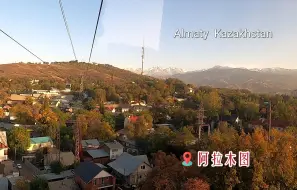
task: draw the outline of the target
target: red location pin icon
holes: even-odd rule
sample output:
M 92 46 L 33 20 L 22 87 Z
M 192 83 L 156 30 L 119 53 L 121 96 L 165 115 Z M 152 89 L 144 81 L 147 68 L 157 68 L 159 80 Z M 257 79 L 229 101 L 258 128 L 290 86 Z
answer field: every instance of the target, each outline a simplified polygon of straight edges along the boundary
M 183 158 L 187 165 L 190 161 L 191 159 L 191 157 L 192 157 L 190 152 L 186 152 L 183 154 Z

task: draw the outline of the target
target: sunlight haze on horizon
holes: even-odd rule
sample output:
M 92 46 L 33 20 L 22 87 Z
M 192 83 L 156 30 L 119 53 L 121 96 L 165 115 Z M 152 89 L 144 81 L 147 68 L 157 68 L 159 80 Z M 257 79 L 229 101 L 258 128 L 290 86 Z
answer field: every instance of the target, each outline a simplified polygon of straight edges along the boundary
M 104 64 L 110 64 L 122 68 L 141 68 L 141 47 L 144 39 L 145 49 L 145 63 L 144 68 L 159 67 L 176 67 L 187 71 L 208 68 L 218 65 L 234 67 L 257 68 L 265 68 L 276 67 L 297 69 L 297 1 L 288 0 L 238 1 L 224 1 L 166 0 L 105 0 L 101 15 L 91 61 Z M 37 1 L 3 0 L 0 6 L 0 28 L 18 41 L 42 59 L 49 62 L 74 60 L 70 42 L 65 28 L 58 1 Z M 98 13 L 101 1 L 95 0 L 82 1 L 78 0 L 62 0 L 78 61 L 88 61 L 90 51 Z M 0 31 L 0 64 L 20 62 L 40 62 L 37 59 L 2 33 Z M 239 39 L 225 38 L 214 38 L 215 29 L 225 31 L 237 31 L 241 29 L 270 31 L 274 34 L 272 38 Z M 209 31 L 209 35 L 206 40 L 199 38 L 174 38 L 176 31 L 182 30 L 187 31 Z

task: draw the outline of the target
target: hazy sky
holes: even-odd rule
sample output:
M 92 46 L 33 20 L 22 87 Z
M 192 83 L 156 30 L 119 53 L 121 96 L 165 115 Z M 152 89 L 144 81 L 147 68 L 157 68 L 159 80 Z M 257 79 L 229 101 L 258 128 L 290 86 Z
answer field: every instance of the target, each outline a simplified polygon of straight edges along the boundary
M 196 0 L 105 0 L 91 62 L 105 63 L 124 68 L 131 67 L 137 68 L 141 66 L 141 47 L 143 39 L 146 47 L 145 68 L 156 66 L 165 67 L 177 67 L 186 70 L 203 69 L 218 65 L 253 68 L 274 67 L 297 68 L 297 1 L 291 0 L 255 0 L 243 1 L 227 0 L 223 1 L 219 0 L 200 1 Z M 0 7 L 0 28 L 9 34 L 45 61 L 66 61 L 74 59 L 72 51 L 60 10 L 58 0 L 46 0 L 42 1 L 34 0 L 1 0 Z M 100 0 L 62 0 L 66 14 L 77 56 L 79 61 L 88 61 L 94 31 L 98 12 L 100 5 Z M 38 60 L 0 32 L 0 63 L 7 63 L 25 61 L 38 62 Z M 214 29 L 231 30 L 246 29 L 251 30 L 272 31 L 274 37 L 263 39 L 214 39 Z M 200 38 L 192 39 L 183 39 L 173 38 L 177 29 L 184 29 L 185 31 L 202 30 L 210 32 L 208 39 L 204 40 Z

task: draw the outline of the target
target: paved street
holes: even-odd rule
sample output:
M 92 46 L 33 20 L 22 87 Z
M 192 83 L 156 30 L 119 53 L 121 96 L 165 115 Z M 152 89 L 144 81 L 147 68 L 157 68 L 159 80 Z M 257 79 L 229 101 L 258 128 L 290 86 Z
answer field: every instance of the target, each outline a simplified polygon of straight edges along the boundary
M 22 162 L 20 161 L 16 161 L 15 164 L 21 164 L 22 168 L 23 169 L 19 169 L 20 173 L 20 176 L 24 176 L 25 179 L 32 180 L 33 178 L 33 176 L 34 172 Z

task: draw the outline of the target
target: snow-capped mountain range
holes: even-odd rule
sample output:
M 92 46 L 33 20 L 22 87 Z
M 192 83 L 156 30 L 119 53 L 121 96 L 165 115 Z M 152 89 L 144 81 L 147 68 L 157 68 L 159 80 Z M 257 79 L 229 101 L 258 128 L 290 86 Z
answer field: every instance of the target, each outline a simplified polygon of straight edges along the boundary
M 153 68 L 145 69 L 144 70 L 144 74 L 146 75 L 155 77 L 160 78 L 166 78 L 176 74 L 181 74 L 186 72 L 179 68 L 170 67 L 166 68 L 156 67 L 151 67 Z M 128 70 L 135 73 L 140 74 L 141 72 L 141 68 L 134 69 L 132 68 L 128 68 L 124 70 Z

